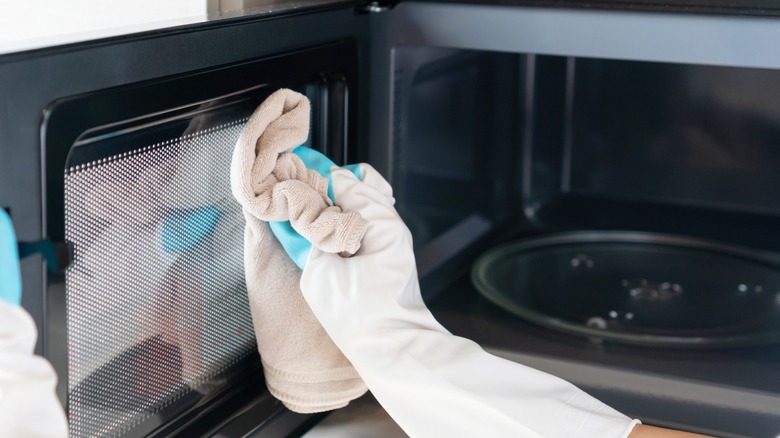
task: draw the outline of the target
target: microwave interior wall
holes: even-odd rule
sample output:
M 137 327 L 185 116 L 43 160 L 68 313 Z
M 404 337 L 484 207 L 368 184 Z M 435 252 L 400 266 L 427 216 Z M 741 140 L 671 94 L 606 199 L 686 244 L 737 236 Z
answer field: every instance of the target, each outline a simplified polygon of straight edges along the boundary
M 406 47 L 395 50 L 392 175 L 401 212 L 414 233 L 416 246 L 423 248 L 457 226 L 478 233 L 489 229 L 515 227 L 521 235 L 577 229 L 626 229 L 689 235 L 774 251 L 780 250 L 778 177 L 780 128 L 780 70 L 756 69 L 461 50 Z
M 627 413 L 661 424 L 729 436 L 777 436 L 780 418 L 773 408 L 780 398 L 780 351 L 775 344 L 758 348 L 703 351 L 666 350 L 593 343 L 570 335 L 552 334 L 521 322 L 480 298 L 469 282 L 468 271 L 476 256 L 494 245 L 520 238 L 570 230 L 625 230 L 659 232 L 713 239 L 771 252 L 780 251 L 780 193 L 776 190 L 780 164 L 780 58 L 759 36 L 773 21 L 709 17 L 417 3 L 409 2 L 377 14 L 356 14 L 351 7 L 269 20 L 239 20 L 201 32 L 184 32 L 73 50 L 47 57 L 45 53 L 1 64 L 0 77 L 9 81 L 33 70 L 60 71 L 24 97 L 10 88 L 7 95 L 23 103 L 15 110 L 33 122 L 8 136 L 21 144 L 36 144 L 40 110 L 61 99 L 188 76 L 348 40 L 347 65 L 356 73 L 348 83 L 349 115 L 343 119 L 348 154 L 333 158 L 370 162 L 392 182 L 399 211 L 412 232 L 423 294 L 435 314 L 451 331 L 474 339 L 504 355 L 565 377 Z M 209 415 L 210 430 L 255 430 L 259 413 L 272 416 L 281 409 L 266 394 L 261 400 L 249 396 L 210 412 L 201 401 L 185 399 L 167 415 L 155 417 L 143 427 L 160 435 L 191 432 L 184 424 Z M 23 263 L 26 290 L 49 287 L 47 297 L 25 298 L 45 336 L 41 350 L 63 371 L 66 352 L 52 342 L 66 278 L 60 274 L 40 274 L 41 259 L 27 260 Z M 271 87 L 290 86 L 318 97 L 322 72 L 305 60 L 299 64 L 301 80 L 258 74 L 252 85 L 261 91 L 245 102 L 214 109 L 215 119 L 243 120 L 251 103 Z M 41 218 L 59 214 L 12 196 L 12 218 L 32 218 L 30 222 L 15 221 L 21 239 L 36 240 L 47 225 Z M 723 52 L 701 49 L 696 32 L 755 42 L 755 50 Z M 51 154 L 44 146 L 42 155 L 19 153 L 19 169 L 35 168 Z M 263 392 L 261 380 L 219 382 L 220 391 L 243 385 L 259 393 Z M 0 177 L 12 187 L 31 178 L 15 168 Z M 315 104 L 314 124 L 334 128 L 323 107 Z M 326 149 L 321 130 L 313 129 L 312 144 Z M 74 80 L 84 65 L 93 69 L 89 80 Z M 655 387 L 646 394 L 629 385 L 633 380 Z M 667 387 L 676 385 L 691 392 L 682 400 Z M 142 345 L 160 358 L 172 353 Z M 119 59 L 119 74 L 106 66 Z M 98 138 L 107 131 L 96 130 L 85 139 Z M 706 399 L 730 396 L 729 403 Z M 149 146 L 135 141 L 130 150 Z M 298 417 L 287 432 L 305 420 Z M 258 376 L 256 359 L 249 367 Z M 197 54 L 191 47 L 208 47 Z

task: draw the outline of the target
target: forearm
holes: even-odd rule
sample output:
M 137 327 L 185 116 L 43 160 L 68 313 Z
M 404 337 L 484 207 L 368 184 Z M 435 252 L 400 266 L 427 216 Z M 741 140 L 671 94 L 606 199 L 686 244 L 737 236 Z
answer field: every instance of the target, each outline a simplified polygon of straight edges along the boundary
M 452 335 L 436 321 L 422 300 L 415 265 L 411 235 L 393 208 L 390 186 L 379 178 L 370 186 L 357 180 L 350 171 L 333 170 L 334 192 L 344 211 L 359 212 L 369 225 L 360 250 L 354 257 L 346 259 L 312 248 L 300 281 L 301 291 L 309 306 L 329 335 L 359 373 L 378 401 L 408 435 L 415 437 L 444 436 L 541 437 L 575 438 L 606 437 L 622 438 L 628 436 L 632 420 L 557 377 L 490 355 L 472 341 Z M 366 182 L 373 172 L 365 171 Z

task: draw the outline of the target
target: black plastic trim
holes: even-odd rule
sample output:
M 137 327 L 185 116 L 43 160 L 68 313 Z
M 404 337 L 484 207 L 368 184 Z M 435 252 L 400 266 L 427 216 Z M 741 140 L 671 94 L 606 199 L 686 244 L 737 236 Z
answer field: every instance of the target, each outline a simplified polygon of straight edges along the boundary
M 320 132 L 319 144 L 322 145 L 322 152 L 332 158 L 338 164 L 346 164 L 350 161 L 348 144 L 349 122 L 349 81 L 343 74 L 339 73 L 322 74 L 322 82 L 319 113 L 321 127 Z
M 242 374 L 245 378 L 241 385 L 234 385 L 195 406 L 177 417 L 166 422 L 156 430 L 146 436 L 152 438 L 206 436 L 205 431 L 213 431 L 218 429 L 238 412 L 246 410 L 246 405 L 256 405 L 261 399 L 263 408 L 255 411 L 256 416 L 255 420 L 256 424 L 260 424 L 286 410 L 279 402 L 272 398 L 265 387 L 258 355 L 252 355 L 245 361 L 246 371 Z

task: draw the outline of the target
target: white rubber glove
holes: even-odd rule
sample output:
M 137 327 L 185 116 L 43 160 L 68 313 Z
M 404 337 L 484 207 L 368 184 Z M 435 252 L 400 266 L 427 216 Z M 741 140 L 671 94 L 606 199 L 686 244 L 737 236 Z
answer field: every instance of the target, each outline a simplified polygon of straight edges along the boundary
M 452 335 L 436 321 L 424 304 L 420 294 L 410 233 L 395 210 L 391 186 L 369 165 L 361 165 L 362 183 L 351 171 L 334 167 L 331 175 L 336 202 L 345 212 L 357 212 L 370 223 L 360 249 L 351 259 L 312 249 L 303 272 L 301 290 L 311 309 L 333 340 L 358 371 L 373 394 L 394 420 L 412 437 L 558 437 L 563 438 L 626 437 L 636 423 L 565 381 L 542 372 L 488 354 L 472 341 Z
M 51 438 L 68 437 L 67 422 L 63 409 L 55 395 L 56 375 L 50 364 L 44 358 L 32 355 L 36 339 L 36 330 L 32 318 L 20 307 L 0 301 L 0 437 L 27 438 Z

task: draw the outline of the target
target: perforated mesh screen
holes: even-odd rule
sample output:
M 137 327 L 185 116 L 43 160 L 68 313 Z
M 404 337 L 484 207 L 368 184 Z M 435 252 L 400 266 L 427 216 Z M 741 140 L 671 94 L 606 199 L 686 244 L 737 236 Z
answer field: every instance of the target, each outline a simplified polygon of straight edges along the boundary
M 243 217 L 229 190 L 229 168 L 232 151 L 245 119 L 202 130 L 203 121 L 192 120 L 188 135 L 67 169 L 65 180 L 65 203 L 66 239 L 75 245 L 75 259 L 66 276 L 67 324 L 69 356 L 69 418 L 72 437 L 119 436 L 152 416 L 165 413 L 177 406 L 193 404 L 201 395 L 196 388 L 215 384 L 226 368 L 254 350 L 254 338 L 244 284 L 243 263 Z

